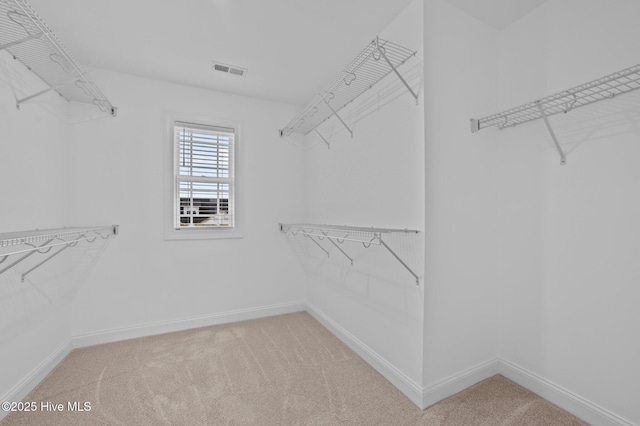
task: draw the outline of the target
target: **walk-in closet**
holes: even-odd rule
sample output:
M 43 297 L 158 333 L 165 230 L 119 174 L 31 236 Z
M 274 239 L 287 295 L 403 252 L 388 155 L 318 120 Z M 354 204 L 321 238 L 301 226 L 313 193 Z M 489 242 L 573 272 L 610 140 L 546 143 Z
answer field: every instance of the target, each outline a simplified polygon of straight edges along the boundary
M 183 2 L 68 0 L 0 0 L 0 425 L 567 425 L 640 426 L 640 286 L 640 168 L 640 28 L 640 2 L 633 0 L 190 0 Z

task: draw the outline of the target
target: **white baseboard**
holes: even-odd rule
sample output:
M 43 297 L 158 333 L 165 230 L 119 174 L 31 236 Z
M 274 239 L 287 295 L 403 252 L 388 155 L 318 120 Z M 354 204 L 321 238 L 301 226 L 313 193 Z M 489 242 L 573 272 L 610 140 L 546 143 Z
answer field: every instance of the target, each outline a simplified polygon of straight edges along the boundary
M 499 373 L 499 359 L 493 359 L 477 365 L 450 376 L 438 382 L 423 388 L 422 395 L 422 407 L 423 409 L 435 404 L 467 388 Z
M 312 304 L 306 303 L 307 312 L 311 315 L 364 360 L 390 382 L 416 405 L 422 409 L 422 388 L 380 355 L 338 324 Z
M 260 318 L 284 314 L 304 311 L 306 306 L 304 301 L 292 302 L 237 310 L 207 315 L 153 323 L 80 335 L 73 337 L 72 342 L 74 348 L 78 348 L 147 336 L 155 335 L 214 325 Z
M 510 362 L 499 359 L 499 373 L 507 378 L 547 400 L 591 425 L 598 426 L 639 426 L 627 420 L 568 390 L 536 374 Z
M 0 398 L 0 402 L 18 402 L 23 400 L 49 373 L 70 353 L 73 348 L 71 341 L 68 340 L 56 349 L 30 372 L 27 376 L 2 396 Z M 10 413 L 0 409 L 0 420 Z
M 591 425 L 598 426 L 640 426 L 611 412 L 584 398 L 540 376 L 503 359 L 497 358 L 492 359 L 460 372 L 436 383 L 422 388 L 400 371 L 392 364 L 349 332 L 312 304 L 306 303 L 307 311 L 315 318 L 388 380 L 420 408 L 424 409 L 498 373 L 547 400 Z

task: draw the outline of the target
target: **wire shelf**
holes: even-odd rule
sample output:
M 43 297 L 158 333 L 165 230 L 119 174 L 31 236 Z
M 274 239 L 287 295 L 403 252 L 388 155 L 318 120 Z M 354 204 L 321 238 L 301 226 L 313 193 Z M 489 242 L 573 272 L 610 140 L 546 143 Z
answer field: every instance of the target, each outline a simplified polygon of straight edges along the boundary
M 547 116 L 568 112 L 576 108 L 614 97 L 640 88 L 640 64 L 570 89 L 555 94 L 484 118 L 471 120 L 471 131 L 475 132 L 487 127 L 495 127 L 502 129 L 514 126 L 538 119 L 543 119 Z
M 280 224 L 281 231 L 295 235 L 299 233 L 303 235 L 315 236 L 321 238 L 328 238 L 343 241 L 350 241 L 359 242 L 367 244 L 373 243 L 379 245 L 381 240 L 381 235 L 385 233 L 401 232 L 414 233 L 420 232 L 416 230 L 401 229 L 357 227 L 347 226 L 324 225 L 304 224 Z
M 327 225 L 305 224 L 291 224 L 279 223 L 280 230 L 284 233 L 295 236 L 298 235 L 308 238 L 329 257 L 330 253 L 319 241 L 325 240 L 332 244 L 335 248 L 353 264 L 353 259 L 340 245 L 346 241 L 361 243 L 365 248 L 369 248 L 373 244 L 384 247 L 387 251 L 401 263 L 404 268 L 408 270 L 415 279 L 417 285 L 419 282 L 419 277 L 387 244 L 383 238 L 383 234 L 398 233 L 418 233 L 421 231 L 415 230 L 403 229 L 345 226 Z
M 68 248 L 74 247 L 82 241 L 93 242 L 99 238 L 103 240 L 118 234 L 118 225 L 90 227 L 61 228 L 5 233 L 0 233 L 0 275 L 37 253 L 42 254 L 49 254 L 46 258 L 28 270 L 22 273 L 22 282 L 25 276 Z M 7 264 L 8 259 L 16 255 L 21 255 L 18 259 Z M 60 248 L 56 251 L 51 252 L 54 247 Z
M 390 73 L 395 72 L 416 99 L 417 95 L 410 87 L 396 69 L 418 53 L 388 40 L 377 38 L 368 44 L 342 72 L 323 89 L 315 95 L 311 102 L 280 131 L 280 136 L 290 136 L 293 132 L 307 134 L 334 115 L 342 121 L 337 115 L 339 111 Z
M 118 225 L 111 226 L 91 227 L 70 227 L 41 230 L 22 231 L 7 233 L 0 233 L 0 248 L 26 245 L 33 244 L 49 240 L 58 240 L 67 241 L 76 237 L 88 234 L 102 234 L 106 233 L 113 234 L 117 234 Z M 8 253 L 2 253 L 2 255 L 10 255 L 16 253 L 10 252 Z
M 20 104 L 47 92 L 55 89 L 65 100 L 95 105 L 101 111 L 115 116 L 117 110 L 73 57 L 58 38 L 30 5 L 24 0 L 0 0 L 0 50 L 5 50 L 22 63 L 50 87 L 49 88 L 21 99 L 17 99 L 18 109 Z

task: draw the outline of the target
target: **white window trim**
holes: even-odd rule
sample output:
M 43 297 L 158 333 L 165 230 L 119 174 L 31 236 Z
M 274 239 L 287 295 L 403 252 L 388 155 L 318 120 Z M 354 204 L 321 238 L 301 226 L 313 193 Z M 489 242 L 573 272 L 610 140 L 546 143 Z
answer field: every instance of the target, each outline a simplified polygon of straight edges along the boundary
M 197 240 L 243 238 L 244 211 L 242 179 L 243 170 L 242 153 L 244 144 L 242 138 L 242 126 L 240 120 L 214 116 L 205 117 L 200 115 L 174 112 L 165 112 L 164 121 L 165 127 L 163 141 L 164 160 L 163 177 L 164 194 L 163 231 L 164 239 L 168 241 L 173 240 Z M 234 229 L 200 227 L 176 229 L 174 221 L 175 195 L 175 176 L 174 125 L 176 121 L 193 123 L 217 127 L 233 128 L 235 132 L 233 153 L 234 157 L 234 200 L 235 206 Z

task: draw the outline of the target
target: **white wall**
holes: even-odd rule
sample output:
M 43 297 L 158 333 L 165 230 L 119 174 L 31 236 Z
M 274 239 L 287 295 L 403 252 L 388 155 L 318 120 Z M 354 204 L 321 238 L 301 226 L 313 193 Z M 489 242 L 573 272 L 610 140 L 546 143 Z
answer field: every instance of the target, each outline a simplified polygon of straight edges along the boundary
M 80 335 L 298 301 L 302 300 L 304 276 L 301 267 L 278 230 L 277 223 L 299 217 L 301 210 L 303 159 L 301 151 L 279 140 L 276 129 L 298 111 L 296 107 L 100 70 L 92 71 L 101 88 L 118 108 L 118 117 L 76 124 L 72 129 L 71 147 L 72 181 L 72 221 L 120 225 L 120 234 L 104 252 L 73 304 L 72 335 Z M 238 195 L 242 199 L 243 238 L 194 241 L 165 241 L 163 235 L 166 177 L 163 156 L 166 144 L 164 115 L 167 111 L 207 118 L 211 121 L 231 119 L 241 123 L 237 177 L 242 184 Z
M 422 2 L 418 0 L 405 9 L 379 36 L 418 51 L 418 57 L 410 60 L 402 70 L 414 89 L 420 93 L 419 106 L 395 75 L 391 75 L 340 113 L 354 131 L 353 139 L 336 119 L 319 128 L 332 145 L 330 149 L 312 133 L 306 139 L 312 147 L 307 151 L 306 174 L 307 222 L 371 227 L 406 228 L 420 230 L 420 234 L 395 234 L 385 237 L 387 242 L 421 278 L 423 274 L 424 208 L 424 167 L 422 71 Z M 387 362 L 409 386 L 420 387 L 422 363 L 422 304 L 423 282 L 417 287 L 411 274 L 381 246 L 366 249 L 358 243 L 345 243 L 341 246 L 354 260 L 354 266 L 328 242 L 322 241 L 331 254 L 329 258 L 308 240 L 299 237 L 292 245 L 310 260 L 307 298 L 312 306 Z
M 0 53 L 0 128 L 2 132 L 0 143 L 0 233 L 60 227 L 68 225 L 69 177 L 69 152 L 67 124 L 63 119 L 66 115 L 67 104 L 56 95 L 47 94 L 23 104 L 17 111 L 15 97 L 25 97 L 42 89 L 42 83 L 4 51 Z M 8 395 L 20 390 L 20 386 L 38 365 L 69 340 L 69 305 L 74 289 L 68 261 L 64 254 L 27 276 L 23 284 L 20 279 L 21 274 L 37 264 L 45 255 L 35 254 L 0 275 L 0 375 L 0 400 L 5 401 Z M 22 256 L 17 255 L 6 258 L 0 265 L 2 270 Z
M 465 371 L 494 358 L 497 346 L 497 326 L 500 315 L 496 301 L 498 273 L 496 261 L 497 201 L 495 143 L 485 134 L 470 134 L 469 119 L 492 109 L 492 95 L 497 83 L 498 37 L 496 31 L 470 17 L 458 9 L 441 0 L 425 1 L 424 19 L 426 182 L 426 249 L 424 335 L 424 362 L 423 379 L 425 388 L 431 389 Z M 426 394 L 427 404 L 435 403 L 439 397 Z
M 500 263 L 504 274 L 501 281 L 500 301 L 504 308 L 499 352 L 500 356 L 630 421 L 640 424 L 640 367 L 640 341 L 637 337 L 640 321 L 637 301 L 640 297 L 639 236 L 640 198 L 638 190 L 640 179 L 637 163 L 640 152 L 638 121 L 640 117 L 640 93 L 633 93 L 550 118 L 567 157 L 567 166 L 561 166 L 543 122 L 536 122 L 500 132 L 499 168 L 502 212 Z M 500 33 L 500 98 L 505 108 L 579 85 L 638 63 L 640 35 L 636 20 L 640 13 L 639 2 L 622 0 L 551 1 Z
M 542 121 L 503 130 L 487 129 L 472 135 L 464 119 L 485 116 L 593 80 L 637 63 L 638 33 L 634 20 L 640 13 L 640 4 L 630 1 L 550 1 L 499 33 L 439 0 L 425 2 L 425 91 L 432 95 L 425 109 L 427 169 L 426 182 L 426 256 L 424 380 L 426 387 L 443 382 L 495 355 L 510 364 L 528 371 L 541 382 L 555 384 L 568 395 L 590 403 L 615 417 L 639 423 L 638 396 L 640 344 L 636 338 L 640 317 L 634 303 L 638 298 L 638 216 L 640 205 L 637 188 L 640 177 L 634 162 L 640 149 L 637 124 L 640 110 L 640 93 L 634 93 L 550 118 L 569 161 L 563 167 Z

